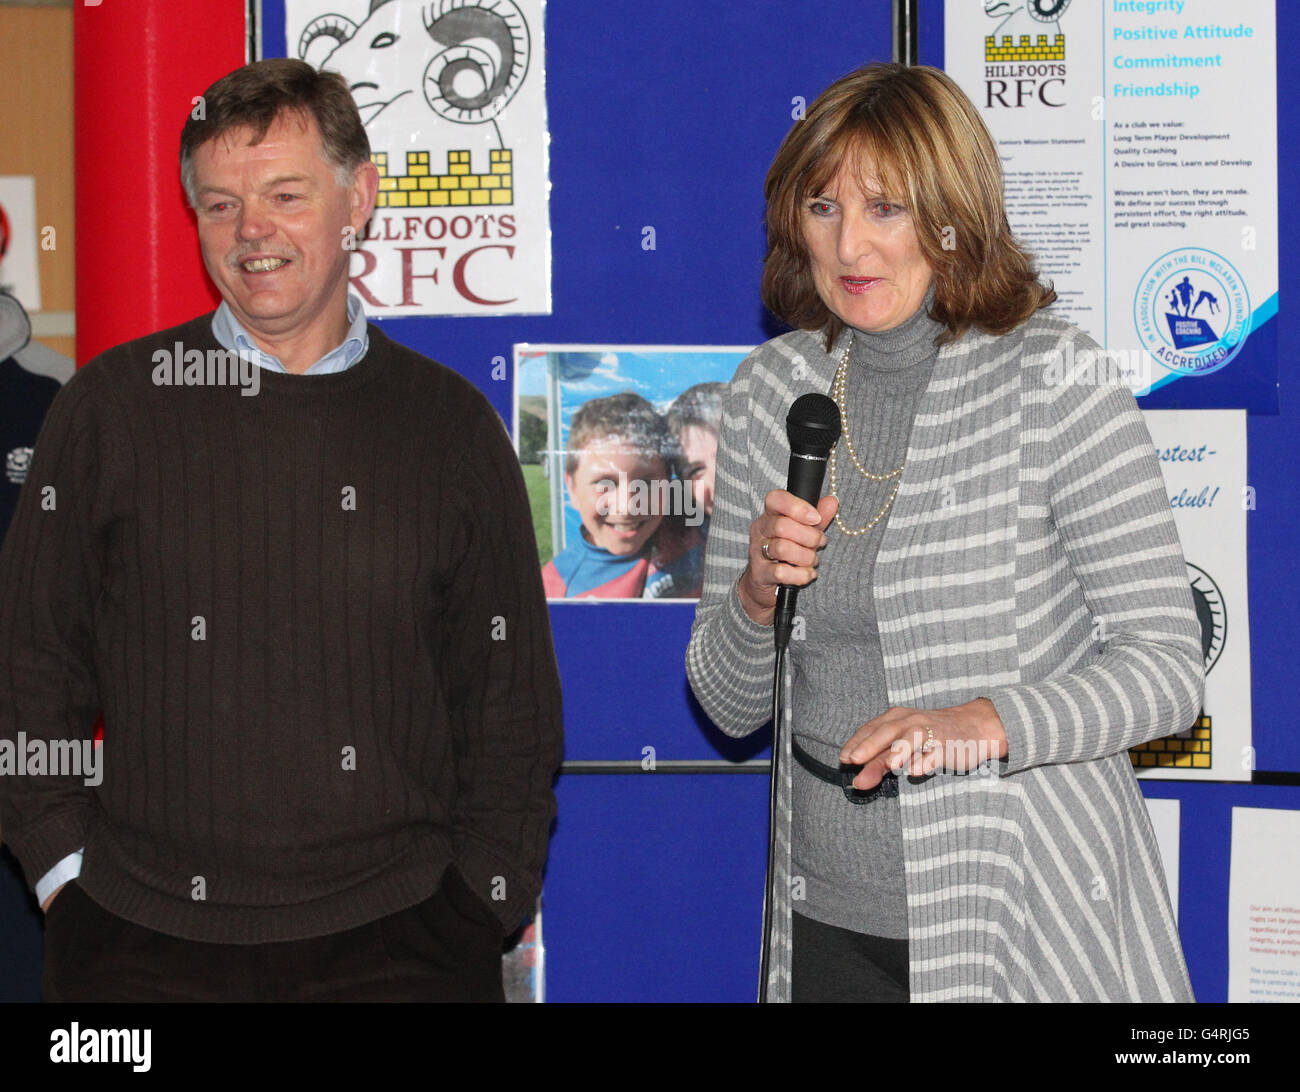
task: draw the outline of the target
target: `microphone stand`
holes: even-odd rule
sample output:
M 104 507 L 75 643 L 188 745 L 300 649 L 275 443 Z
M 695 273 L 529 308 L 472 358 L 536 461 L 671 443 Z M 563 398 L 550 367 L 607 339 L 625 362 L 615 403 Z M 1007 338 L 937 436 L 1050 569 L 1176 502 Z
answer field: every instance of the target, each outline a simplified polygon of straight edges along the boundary
M 768 1003 L 771 938 L 771 922 L 776 896 L 775 881 L 776 827 L 781 755 L 781 719 L 783 715 L 782 688 L 786 645 L 778 639 L 775 660 L 772 701 L 772 722 L 771 767 L 769 793 L 769 824 L 767 862 L 762 922 L 762 934 L 759 1003 Z
M 759 1003 L 768 1002 L 771 955 L 771 927 L 777 901 L 775 860 L 777 849 L 777 814 L 781 769 L 783 704 L 782 699 L 785 654 L 792 635 L 797 587 L 782 585 L 778 591 L 773 620 L 775 652 L 773 688 L 773 724 L 769 805 L 768 852 L 762 927 Z M 786 427 L 790 451 L 787 485 L 789 493 L 815 505 L 821 491 L 826 464 L 841 432 L 840 410 L 832 399 L 822 394 L 806 393 L 795 400 L 787 416 Z

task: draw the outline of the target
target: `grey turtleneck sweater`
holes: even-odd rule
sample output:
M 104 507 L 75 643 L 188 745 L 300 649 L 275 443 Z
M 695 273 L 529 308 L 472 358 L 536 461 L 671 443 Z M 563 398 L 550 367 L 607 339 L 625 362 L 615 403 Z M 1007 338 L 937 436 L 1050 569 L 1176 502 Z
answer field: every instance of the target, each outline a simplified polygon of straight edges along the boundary
M 800 595 L 799 609 L 804 621 L 804 640 L 791 642 L 794 677 L 795 738 L 819 762 L 838 768 L 838 751 L 861 725 L 889 708 L 883 660 L 871 588 L 874 564 L 888 518 L 886 513 L 867 534 L 847 536 L 836 526 L 829 529 L 815 583 Z M 894 939 L 907 937 L 907 911 L 898 796 L 881 796 L 865 804 L 849 803 L 840 787 L 821 781 L 800 766 L 793 767 L 792 876 L 804 878 L 804 901 L 794 901 L 794 911 L 830 925 Z M 871 473 L 885 474 L 904 462 L 914 417 L 938 356 L 934 338 L 944 329 L 922 309 L 895 329 L 876 333 L 854 330 L 847 387 L 847 428 L 860 461 Z M 886 502 L 898 480 L 872 482 L 855 468 L 841 439 L 836 460 L 841 519 L 851 530 L 867 525 Z

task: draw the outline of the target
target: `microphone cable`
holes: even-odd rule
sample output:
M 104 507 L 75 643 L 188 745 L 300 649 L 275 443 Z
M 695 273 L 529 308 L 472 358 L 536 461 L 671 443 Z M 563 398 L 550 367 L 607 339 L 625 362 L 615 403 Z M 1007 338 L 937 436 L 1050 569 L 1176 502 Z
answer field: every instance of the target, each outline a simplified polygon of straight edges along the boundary
M 776 880 L 777 814 L 781 770 L 784 666 L 786 652 L 793 630 L 798 587 L 783 584 L 778 590 L 773 619 L 775 654 L 772 706 L 772 734 L 770 774 L 768 851 L 762 925 L 759 1003 L 768 1002 L 771 955 L 771 928 L 777 902 Z M 806 393 L 795 400 L 787 414 L 786 429 L 790 452 L 786 490 L 795 496 L 815 506 L 821 492 L 827 460 L 840 437 L 842 422 L 838 407 L 830 397 L 816 393 Z

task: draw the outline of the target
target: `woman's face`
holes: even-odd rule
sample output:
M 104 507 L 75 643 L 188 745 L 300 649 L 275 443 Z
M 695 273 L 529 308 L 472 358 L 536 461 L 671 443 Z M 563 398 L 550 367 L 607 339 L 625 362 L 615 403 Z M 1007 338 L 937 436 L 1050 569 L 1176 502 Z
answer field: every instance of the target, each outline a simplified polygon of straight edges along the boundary
M 921 251 L 911 216 L 900 195 L 881 193 L 872 164 L 847 155 L 838 172 L 821 192 L 806 198 L 799 217 L 817 292 L 828 308 L 846 324 L 867 331 L 884 331 L 901 325 L 922 306 L 933 274 Z

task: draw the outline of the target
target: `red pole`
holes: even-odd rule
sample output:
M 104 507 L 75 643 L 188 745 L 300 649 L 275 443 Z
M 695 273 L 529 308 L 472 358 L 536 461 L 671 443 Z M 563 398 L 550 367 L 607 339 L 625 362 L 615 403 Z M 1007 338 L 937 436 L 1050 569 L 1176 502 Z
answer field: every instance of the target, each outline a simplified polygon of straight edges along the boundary
M 115 345 L 186 320 L 214 308 L 220 302 L 203 269 L 192 216 L 179 181 L 178 150 L 180 132 L 197 98 L 217 78 L 245 63 L 246 35 L 244 0 L 76 0 L 74 22 L 76 177 L 76 298 L 77 354 L 79 364 Z

